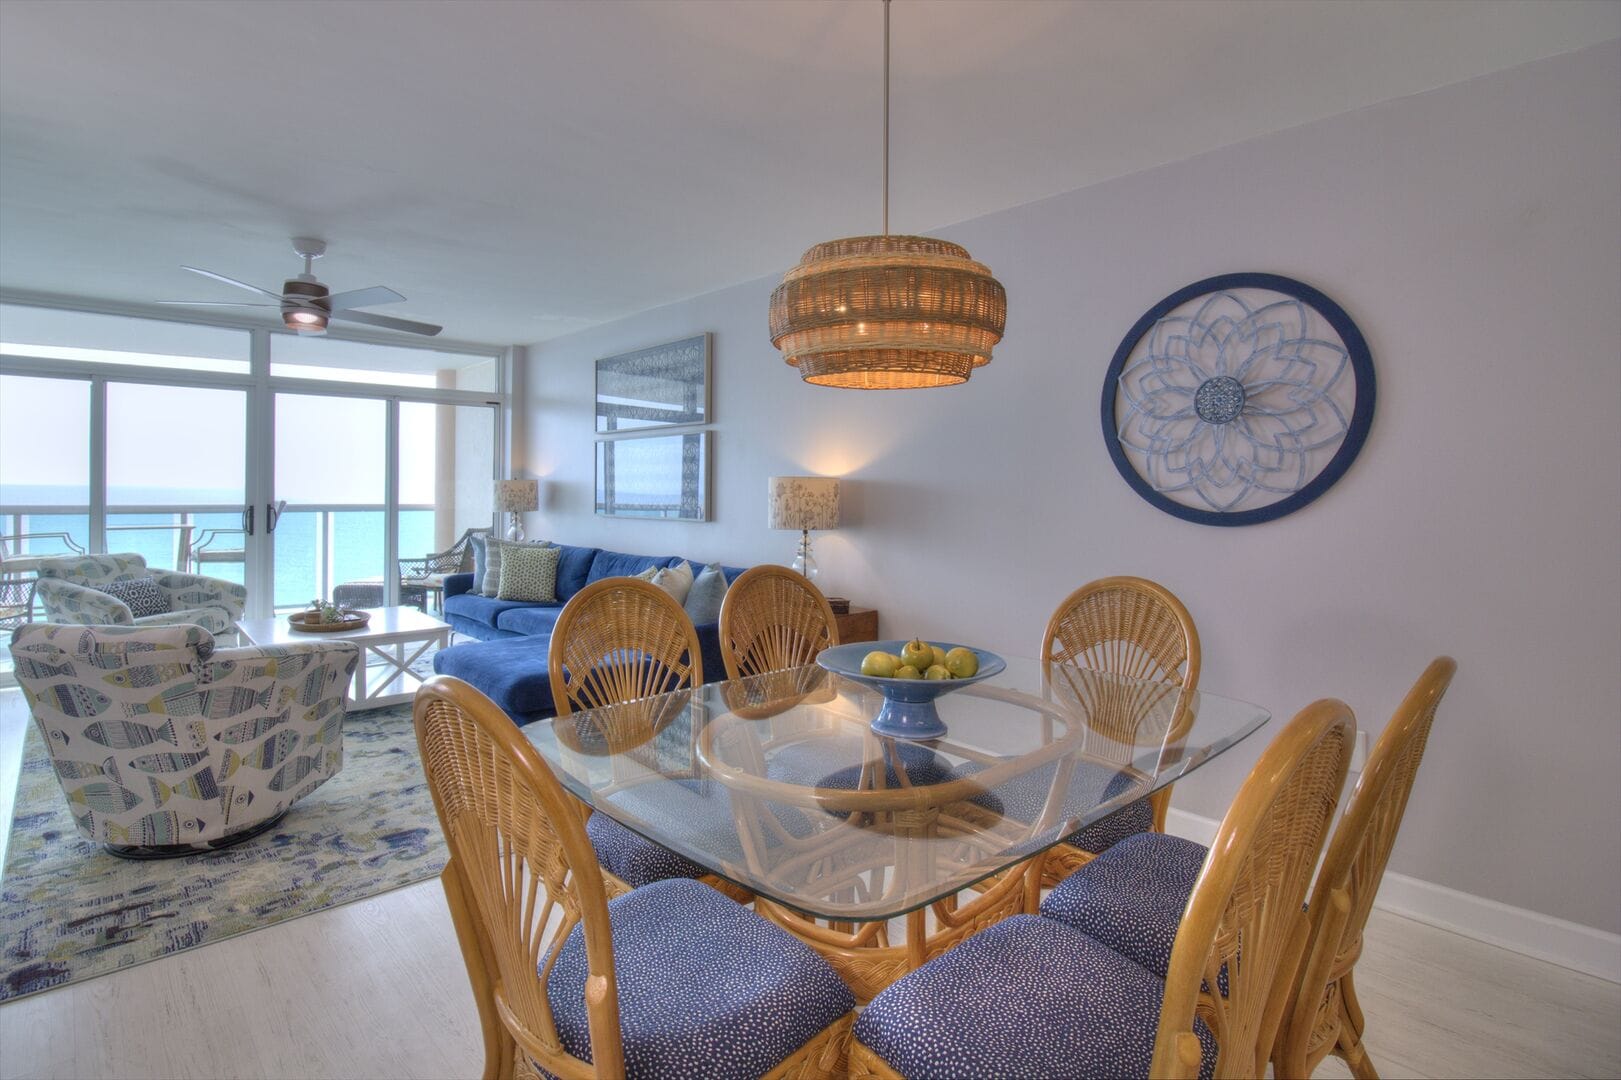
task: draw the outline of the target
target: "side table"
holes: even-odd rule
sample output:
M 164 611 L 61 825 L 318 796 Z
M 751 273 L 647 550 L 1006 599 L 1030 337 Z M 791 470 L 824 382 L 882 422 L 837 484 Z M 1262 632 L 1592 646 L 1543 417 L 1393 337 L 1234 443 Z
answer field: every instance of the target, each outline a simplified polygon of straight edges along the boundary
M 878 640 L 879 613 L 876 609 L 852 605 L 846 614 L 835 614 L 840 643 L 872 641 Z

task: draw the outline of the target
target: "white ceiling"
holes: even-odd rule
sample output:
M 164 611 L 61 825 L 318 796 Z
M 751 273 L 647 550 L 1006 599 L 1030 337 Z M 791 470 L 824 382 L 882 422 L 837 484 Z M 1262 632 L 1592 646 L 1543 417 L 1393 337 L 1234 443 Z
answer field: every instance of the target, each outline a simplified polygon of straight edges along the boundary
M 123 301 L 235 298 L 231 289 L 178 270 L 183 261 L 273 288 L 299 268 L 286 240 L 297 233 L 327 238 L 332 250 L 317 271 L 336 290 L 386 283 L 411 298 L 384 311 L 445 324 L 447 338 L 527 343 L 786 268 L 814 241 L 878 230 L 881 9 L 875 0 L 647 2 L 111 2 L 0 2 L 0 287 Z M 1316 119 L 1621 36 L 1621 4 L 1610 2 L 1064 2 L 896 0 L 893 13 L 893 228 L 920 232 Z

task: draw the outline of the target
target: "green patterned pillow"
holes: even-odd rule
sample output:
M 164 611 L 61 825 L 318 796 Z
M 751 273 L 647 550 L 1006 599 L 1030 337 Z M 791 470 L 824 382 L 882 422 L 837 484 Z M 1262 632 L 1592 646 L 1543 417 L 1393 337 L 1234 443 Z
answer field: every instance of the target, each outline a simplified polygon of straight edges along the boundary
M 562 549 L 555 545 L 507 544 L 503 548 L 497 597 L 499 600 L 556 603 L 555 584 Z

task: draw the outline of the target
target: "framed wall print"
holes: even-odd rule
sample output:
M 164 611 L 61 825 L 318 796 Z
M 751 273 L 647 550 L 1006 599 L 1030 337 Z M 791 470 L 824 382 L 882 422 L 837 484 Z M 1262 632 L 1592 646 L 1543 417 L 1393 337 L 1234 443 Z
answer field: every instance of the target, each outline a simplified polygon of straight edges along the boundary
M 596 433 L 610 434 L 681 425 L 705 424 L 711 419 L 709 403 L 710 335 L 706 333 L 689 338 L 595 361 Z
M 600 440 L 596 443 L 595 480 L 595 508 L 598 515 L 702 522 L 710 520 L 710 466 L 712 433 L 708 431 Z

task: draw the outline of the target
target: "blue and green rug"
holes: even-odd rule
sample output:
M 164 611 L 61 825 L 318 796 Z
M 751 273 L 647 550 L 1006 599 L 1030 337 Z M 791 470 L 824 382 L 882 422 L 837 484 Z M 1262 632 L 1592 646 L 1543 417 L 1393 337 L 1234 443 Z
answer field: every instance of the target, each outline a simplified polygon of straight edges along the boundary
M 274 830 L 221 853 L 139 863 L 116 858 L 78 835 L 36 727 L 30 722 L 0 891 L 0 1002 L 118 970 L 431 878 L 444 867 L 446 851 L 418 757 L 409 705 L 351 714 L 345 719 L 343 771 L 296 805 Z

